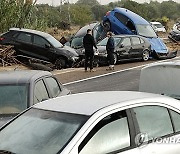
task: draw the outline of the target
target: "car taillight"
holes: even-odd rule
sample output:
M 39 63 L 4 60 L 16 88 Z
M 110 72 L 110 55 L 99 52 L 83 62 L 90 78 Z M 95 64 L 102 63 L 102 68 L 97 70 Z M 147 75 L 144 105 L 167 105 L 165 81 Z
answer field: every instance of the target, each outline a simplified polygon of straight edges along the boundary
M 0 37 L 0 41 L 4 40 L 6 38 Z
M 106 16 L 109 16 L 111 11 L 108 11 L 106 14 Z

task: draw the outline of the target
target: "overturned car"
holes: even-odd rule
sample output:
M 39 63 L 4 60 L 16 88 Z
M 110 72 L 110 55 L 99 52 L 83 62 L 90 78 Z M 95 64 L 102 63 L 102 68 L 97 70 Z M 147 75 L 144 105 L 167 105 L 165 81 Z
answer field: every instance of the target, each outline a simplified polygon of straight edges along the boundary
M 117 35 L 118 34 L 122 34 L 139 35 L 147 38 L 151 44 L 152 56 L 158 59 L 165 58 L 168 56 L 168 50 L 166 46 L 163 42 L 156 34 L 150 23 L 140 16 L 133 12 L 127 9 L 123 8 L 116 8 L 111 11 L 107 12 L 103 19 L 103 23 L 105 28 L 107 31 L 111 31 Z

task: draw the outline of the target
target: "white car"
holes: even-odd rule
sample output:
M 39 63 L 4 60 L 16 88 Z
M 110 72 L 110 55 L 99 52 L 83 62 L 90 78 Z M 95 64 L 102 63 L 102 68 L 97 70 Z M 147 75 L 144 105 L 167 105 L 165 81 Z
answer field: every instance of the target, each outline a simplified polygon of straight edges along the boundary
M 111 154 L 165 154 L 178 154 L 180 150 L 180 145 L 179 141 L 180 137 L 180 102 L 175 99 L 160 95 L 140 92 L 120 91 L 113 91 L 109 92 L 94 92 L 75 94 L 52 99 L 35 105 L 22 113 L 16 117 L 10 122 L 3 126 L 0 130 L 0 153 L 36 154 Z
M 150 22 L 152 26 L 156 33 L 157 32 L 166 32 L 166 30 L 164 26 L 159 22 Z

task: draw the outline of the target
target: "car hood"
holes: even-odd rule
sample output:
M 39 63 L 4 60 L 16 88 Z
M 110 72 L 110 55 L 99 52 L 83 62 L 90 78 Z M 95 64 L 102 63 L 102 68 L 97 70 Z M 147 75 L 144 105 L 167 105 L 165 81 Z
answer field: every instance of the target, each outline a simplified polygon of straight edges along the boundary
M 65 52 L 67 52 L 65 53 L 71 56 L 78 56 L 78 54 L 75 49 L 72 48 L 68 46 L 64 46 L 61 48 L 57 48 L 58 50 L 62 52 L 62 50 Z
M 168 53 L 168 50 L 166 46 L 162 40 L 158 37 L 156 38 L 147 38 L 151 45 L 151 49 L 154 50 L 159 53 Z

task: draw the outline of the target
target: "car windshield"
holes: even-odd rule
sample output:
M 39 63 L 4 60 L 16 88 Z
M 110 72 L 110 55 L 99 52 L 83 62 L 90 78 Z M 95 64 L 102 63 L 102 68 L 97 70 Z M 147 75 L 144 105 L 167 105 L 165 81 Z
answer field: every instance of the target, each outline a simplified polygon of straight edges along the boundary
M 47 37 L 47 39 L 51 44 L 52 45 L 56 48 L 60 48 L 64 46 L 57 40 L 53 37 L 52 36 L 48 36 L 50 37 Z
M 88 118 L 87 116 L 74 114 L 43 110 L 39 109 L 31 108 L 31 109 L 19 117 L 3 129 L 0 132 L 0 150 L 5 150 L 10 151 L 13 153 L 21 153 L 28 154 L 26 153 L 41 154 L 54 154 L 59 152 L 63 150 L 66 145 L 80 128 L 84 124 Z
M 9 114 L 18 113 L 22 111 L 27 108 L 28 94 L 28 86 L 24 84 L 25 85 L 0 85 L 0 115 L 4 115 Z
M 96 45 L 98 46 L 106 46 L 108 39 L 107 37 L 105 38 Z M 123 38 L 119 37 L 113 37 L 115 42 L 115 46 L 117 46 L 121 40 Z
M 157 37 L 156 33 L 155 32 L 151 26 L 149 25 L 136 25 L 137 30 L 139 35 L 147 37 Z
M 73 38 L 71 43 L 71 47 L 77 49 L 83 47 L 83 37 L 76 37 L 74 38 Z
M 98 42 L 103 39 L 106 35 L 106 33 L 103 26 L 101 25 L 103 24 L 99 24 L 96 28 L 95 30 L 94 28 L 93 35 L 94 37 L 96 42 Z

